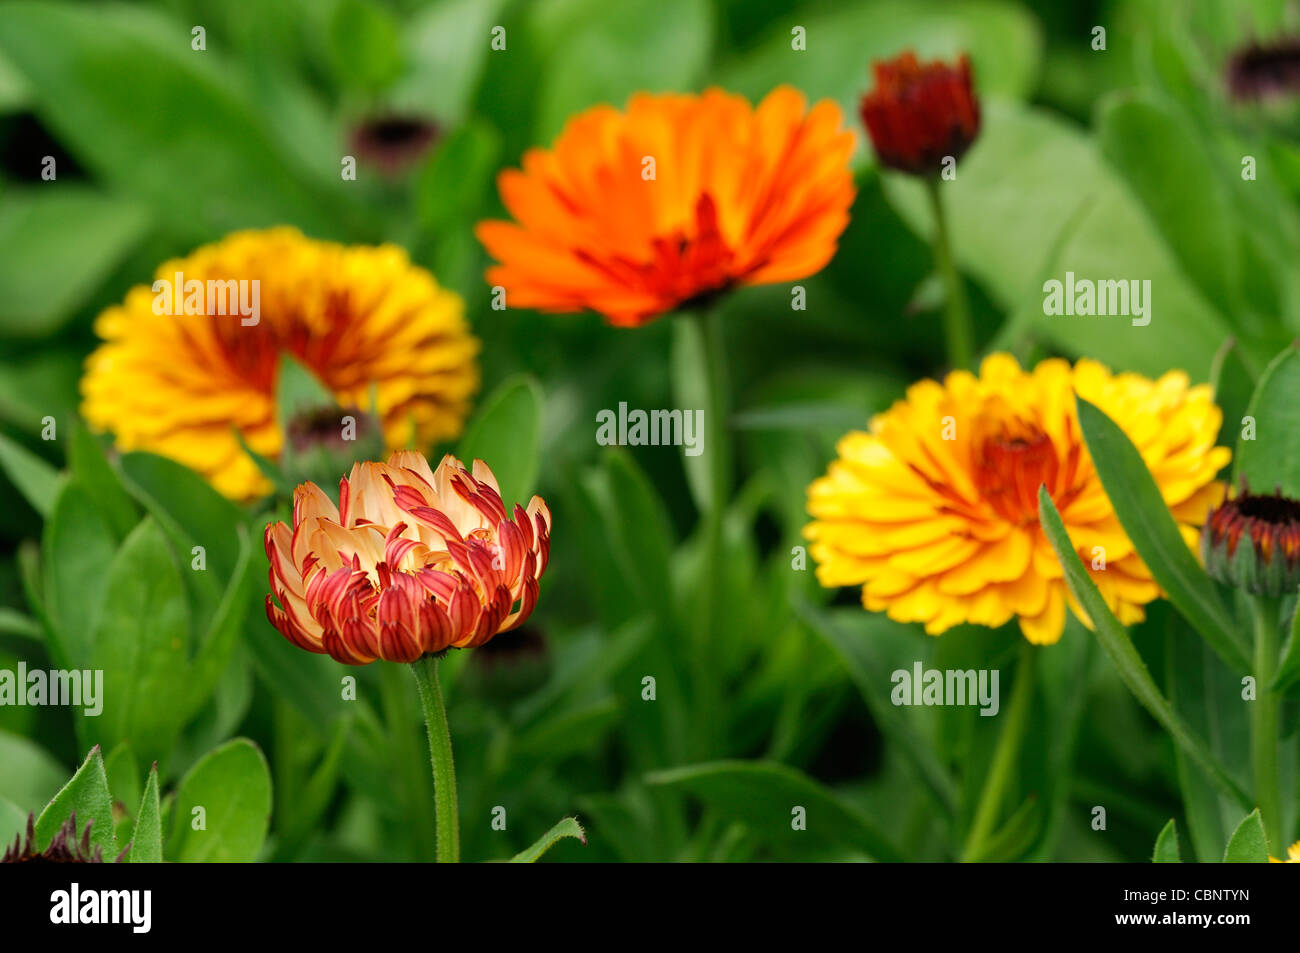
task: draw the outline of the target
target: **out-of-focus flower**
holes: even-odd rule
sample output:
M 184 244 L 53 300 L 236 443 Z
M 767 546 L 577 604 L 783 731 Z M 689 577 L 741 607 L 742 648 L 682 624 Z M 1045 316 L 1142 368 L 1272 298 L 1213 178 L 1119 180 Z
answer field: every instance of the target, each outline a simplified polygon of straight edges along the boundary
M 265 535 L 271 587 L 280 607 L 267 595 L 268 619 L 294 645 L 352 665 L 377 660 L 410 662 L 450 647 L 463 648 L 483 645 L 497 633 L 519 626 L 533 611 L 549 552 L 550 512 L 539 496 L 508 514 L 492 471 L 476 459 L 472 473 L 453 457 L 444 457 L 435 472 L 416 451 L 395 453 L 387 463 L 359 462 L 341 483 L 338 506 L 315 484 L 300 485 L 295 492 L 292 528 L 282 522 L 268 525 Z
M 1274 858 L 1270 856 L 1269 863 L 1300 863 L 1300 840 L 1289 847 L 1287 857 L 1285 860 Z
M 823 100 L 807 111 L 803 95 L 789 87 L 779 87 L 754 108 L 742 97 L 713 88 L 700 95 L 634 95 L 623 113 L 609 106 L 596 106 L 571 119 L 550 150 L 534 149 L 524 155 L 522 170 L 504 170 L 498 181 L 502 200 L 515 221 L 484 221 L 475 232 L 499 264 L 488 270 L 488 282 L 506 288 L 508 305 L 554 312 L 597 311 L 613 325 L 638 326 L 672 310 L 692 306 L 734 286 L 791 281 L 811 275 L 830 262 L 855 192 L 847 162 L 855 143 L 835 103 Z
M 112 432 L 121 451 L 145 450 L 167 456 L 205 475 L 221 493 L 243 500 L 268 492 L 271 487 L 231 430 L 236 427 L 253 451 L 275 460 L 285 443 L 276 415 L 277 371 L 282 355 L 290 355 L 316 376 L 342 406 L 369 411 L 372 384 L 388 449 L 456 437 L 478 384 L 477 341 L 468 332 L 460 297 L 446 290 L 396 246 L 347 246 L 308 239 L 292 227 L 235 233 L 184 258 L 160 265 L 154 287 L 137 286 L 96 320 L 95 329 L 104 342 L 88 359 L 83 380 L 83 414 L 94 428 Z M 179 300 L 171 297 L 176 284 L 182 284 Z
M 1280 491 L 1272 495 L 1256 495 L 1244 488 L 1240 494 L 1225 501 L 1209 514 L 1201 533 L 1201 551 L 1209 574 L 1218 581 L 1260 595 L 1276 596 L 1295 591 L 1300 584 L 1300 502 L 1281 495 Z
M 917 175 L 933 175 L 939 172 L 945 157 L 960 158 L 974 141 L 980 130 L 980 106 L 973 89 L 969 59 L 964 54 L 954 66 L 938 61 L 921 64 L 913 52 L 907 51 L 892 60 L 874 63 L 875 87 L 861 99 L 860 112 L 880 163 L 892 169 Z
M 1160 591 L 1117 520 L 1079 432 L 1074 394 L 1096 404 L 1135 442 L 1191 548 L 1208 510 L 1222 499 L 1223 487 L 1214 477 L 1230 458 L 1230 450 L 1214 446 L 1222 415 L 1206 386 L 1191 386 L 1182 372 L 1171 372 L 1154 381 L 1129 373 L 1114 375 L 1095 361 L 1046 360 L 1027 373 L 1007 354 L 986 357 L 978 375 L 956 370 L 941 383 L 928 380 L 912 385 L 904 399 L 871 420 L 870 433 L 852 432 L 842 439 L 828 473 L 808 487 L 808 510 L 814 521 L 806 529 L 822 586 L 863 585 L 863 605 L 901 622 L 922 622 L 932 635 L 964 622 L 997 627 L 1015 617 L 1030 643 L 1054 643 L 1063 631 L 1067 600 L 1081 620 L 1087 617 L 1068 594 L 1060 565 L 1038 523 L 1037 490 L 1045 484 L 1073 541 L 1109 607 L 1124 624 L 1136 622 Z
M 383 174 L 391 176 L 399 174 L 412 166 L 434 145 L 439 133 L 439 126 L 420 116 L 386 115 L 372 118 L 360 123 L 352 129 L 349 138 L 351 146 L 358 158 L 379 168 Z
M 102 848 L 97 846 L 92 849 L 90 835 L 93 822 L 88 822 L 79 840 L 75 810 L 54 835 L 45 851 L 38 850 L 35 834 L 35 816 L 29 812 L 25 840 L 20 834 L 0 859 L 0 863 L 103 863 Z M 121 862 L 129 849 L 129 844 L 116 859 Z
M 1234 99 L 1245 102 L 1267 100 L 1300 93 L 1300 37 L 1284 37 L 1267 43 L 1252 42 L 1231 54 L 1227 67 L 1227 81 L 1229 92 Z

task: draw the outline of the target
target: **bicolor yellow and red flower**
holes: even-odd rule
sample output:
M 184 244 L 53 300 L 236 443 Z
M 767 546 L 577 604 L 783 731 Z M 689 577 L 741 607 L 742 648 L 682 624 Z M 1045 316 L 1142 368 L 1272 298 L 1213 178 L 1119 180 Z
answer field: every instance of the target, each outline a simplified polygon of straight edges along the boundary
M 221 493 L 241 501 L 269 493 L 271 485 L 238 438 L 260 455 L 277 460 L 285 444 L 276 404 L 279 367 L 286 354 L 308 369 L 341 406 L 376 414 L 387 450 L 454 438 L 459 434 L 478 384 L 477 341 L 469 332 L 460 297 L 442 287 L 398 246 L 350 246 L 307 238 L 294 228 L 284 227 L 235 233 L 157 268 L 155 285 L 132 287 L 121 304 L 106 309 L 94 323 L 103 343 L 87 360 L 82 386 L 84 416 L 93 428 L 113 433 L 118 449 L 159 453 L 202 473 Z M 250 319 L 231 310 L 224 287 L 258 287 L 258 315 Z M 158 308 L 160 294 L 184 300 L 181 314 Z M 189 294 L 189 286 L 223 288 L 222 296 Z
M 860 111 L 880 163 L 895 170 L 917 175 L 933 175 L 941 171 L 944 158 L 960 159 L 978 136 L 981 121 L 979 101 L 974 93 L 969 58 L 964 55 L 953 65 L 938 61 L 921 63 L 912 51 L 908 51 L 891 60 L 873 64 L 875 87 L 861 100 Z
M 528 619 L 538 599 L 539 581 L 548 561 L 551 515 L 540 496 L 508 513 L 495 478 L 485 463 L 475 460 L 472 471 L 448 454 L 434 471 L 420 453 L 402 450 L 385 462 L 359 462 L 341 483 L 337 506 L 316 484 L 306 483 L 295 491 L 292 528 L 283 522 L 268 525 L 265 536 L 271 587 L 279 605 L 268 595 L 265 603 L 269 620 L 294 645 L 348 664 L 364 665 L 377 659 L 407 663 L 448 648 L 477 647 Z
M 1027 373 L 1007 354 L 986 357 L 978 375 L 956 370 L 941 383 L 929 380 L 912 385 L 904 399 L 871 421 L 870 430 L 844 436 L 827 474 L 808 487 L 808 510 L 814 521 L 805 529 L 823 586 L 861 585 L 864 607 L 903 622 L 921 622 L 934 635 L 965 622 L 997 627 L 1015 618 L 1028 641 L 1049 644 L 1061 638 L 1067 603 L 1084 622 L 1087 617 L 1069 595 L 1059 563 L 1038 522 L 1037 488 L 1046 486 L 1074 544 L 1111 610 L 1127 625 L 1143 618 L 1143 606 L 1161 593 L 1117 519 L 1081 436 L 1075 408 L 1075 394 L 1100 407 L 1135 443 L 1189 545 L 1196 546 L 1196 530 L 1225 490 L 1215 476 L 1231 457 L 1228 449 L 1214 446 L 1222 417 L 1207 386 L 1191 386 L 1185 373 L 1171 372 L 1154 381 L 1132 373 L 1114 374 L 1095 361 L 1046 360 Z
M 513 220 L 480 222 L 475 233 L 498 263 L 488 271 L 488 283 L 505 287 L 508 305 L 554 312 L 596 311 L 614 325 L 635 326 L 733 287 L 799 280 L 820 270 L 833 256 L 855 194 L 848 162 L 855 143 L 835 102 L 821 101 L 808 110 L 802 93 L 785 86 L 773 90 L 755 109 L 745 98 L 715 88 L 698 95 L 634 95 L 623 112 L 603 104 L 572 117 L 550 150 L 532 149 L 524 155 L 522 170 L 506 170 L 497 179 L 502 199 Z

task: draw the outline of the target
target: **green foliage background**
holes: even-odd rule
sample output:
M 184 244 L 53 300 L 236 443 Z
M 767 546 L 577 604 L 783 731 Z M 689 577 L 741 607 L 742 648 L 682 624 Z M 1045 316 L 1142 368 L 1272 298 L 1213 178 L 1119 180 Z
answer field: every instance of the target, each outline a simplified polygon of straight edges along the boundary
M 94 316 L 169 258 L 236 229 L 290 223 L 319 238 L 397 242 L 465 299 L 484 354 L 476 446 L 526 446 L 506 479 L 546 497 L 555 513 L 552 559 L 534 621 L 544 653 L 452 654 L 443 666 L 460 778 L 464 857 L 509 858 L 565 814 L 580 816 L 589 838 L 559 842 L 548 860 L 953 859 L 988 767 L 998 722 L 968 709 L 897 709 L 888 703 L 889 671 L 910 667 L 1011 668 L 1021 636 L 965 626 L 937 640 L 864 611 L 792 567 L 808 483 L 825 469 L 837 437 L 943 366 L 925 199 L 916 184 L 877 170 L 865 146 L 855 154 L 858 195 L 837 259 L 805 285 L 809 309 L 792 313 L 787 285 L 743 290 L 725 302 L 739 483 L 726 523 L 726 612 L 703 677 L 690 663 L 691 582 L 700 560 L 696 510 L 679 455 L 664 449 L 602 450 L 592 438 L 599 408 L 672 406 L 684 372 L 669 319 L 635 331 L 606 328 L 597 317 L 491 311 L 473 223 L 502 213 L 493 178 L 580 109 L 642 90 L 695 90 L 714 83 L 756 99 L 781 82 L 841 102 L 853 125 L 871 61 L 912 47 L 924 56 L 972 54 L 986 125 L 947 191 L 957 260 L 970 286 L 981 346 L 1009 349 L 1025 362 L 1064 353 L 1155 376 L 1173 367 L 1218 384 L 1230 433 L 1266 363 L 1300 332 L 1300 155 L 1293 104 L 1241 107 L 1227 101 L 1222 69 L 1232 47 L 1300 25 L 1283 0 L 1036 0 L 619 0 L 237 0 L 86 3 L 21 0 L 0 4 L 0 584 L 0 667 L 104 667 L 109 698 L 131 697 L 95 720 L 60 708 L 0 708 L 0 843 L 46 805 L 98 744 L 62 805 L 84 797 L 104 846 L 175 860 L 401 860 L 430 858 L 434 832 L 426 750 L 410 674 L 390 664 L 350 670 L 292 648 L 263 619 L 265 513 L 230 505 L 182 467 L 140 453 L 118 457 L 76 424 L 78 383 Z M 1172 816 L 1187 859 L 1217 860 L 1241 818 L 1181 757 L 1073 621 L 1061 643 L 1044 652 L 1028 737 L 994 855 L 1000 859 L 1145 860 Z M 1245 729 L 1236 677 L 1163 602 L 1133 634 L 1138 652 L 1183 713 L 1244 778 Z M 432 117 L 442 129 L 438 145 L 413 171 L 391 182 L 363 163 L 355 183 L 338 175 L 349 129 L 365 117 L 393 111 Z M 1069 269 L 1081 276 L 1151 279 L 1153 323 L 1043 317 L 1041 283 Z M 1284 781 L 1295 816 L 1296 719 L 1284 718 Z M 196 840 L 183 820 L 203 802 L 214 836 Z M 57 156 L 58 181 L 40 181 L 42 156 Z M 208 571 L 189 570 L 194 544 L 207 548 Z M 807 831 L 791 830 L 792 804 L 808 809 Z M 357 677 L 357 701 L 341 700 L 341 676 Z M 807 51 L 791 51 L 792 26 L 807 28 Z M 190 49 L 191 26 L 205 26 L 207 51 Z M 490 50 L 493 26 L 505 26 L 507 50 Z M 657 700 L 641 700 L 643 676 L 657 678 Z M 1094 805 L 1107 807 L 1107 830 L 1091 829 Z M 43 418 L 58 421 L 58 440 L 40 439 Z M 507 809 L 507 830 L 491 828 L 494 807 Z M 1092 49 L 1094 26 L 1106 27 L 1106 50 Z M 1242 179 L 1242 157 L 1255 158 L 1256 179 Z

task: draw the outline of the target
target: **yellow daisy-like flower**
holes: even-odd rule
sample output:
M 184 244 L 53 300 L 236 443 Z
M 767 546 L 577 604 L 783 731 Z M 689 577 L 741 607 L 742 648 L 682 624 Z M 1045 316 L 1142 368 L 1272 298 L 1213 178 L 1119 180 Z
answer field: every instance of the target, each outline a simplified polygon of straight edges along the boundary
M 1286 860 L 1269 857 L 1269 863 L 1300 863 L 1300 840 L 1289 847 Z
M 1027 373 L 1007 354 L 986 357 L 977 376 L 963 370 L 912 385 L 905 398 L 871 421 L 870 432 L 852 432 L 842 439 L 828 473 L 808 487 L 808 510 L 814 521 L 805 528 L 822 586 L 863 585 L 863 606 L 901 622 L 920 622 L 935 636 L 962 622 L 998 627 L 1016 616 L 1027 640 L 1040 644 L 1056 643 L 1064 628 L 1066 603 L 1086 622 L 1086 616 L 1068 594 L 1060 566 L 1038 522 L 1037 490 L 1045 484 L 1076 547 L 1111 610 L 1126 625 L 1143 619 L 1143 606 L 1161 593 L 1115 516 L 1079 431 L 1074 399 L 1076 393 L 1104 411 L 1137 446 L 1190 546 L 1209 508 L 1221 500 L 1224 488 L 1214 477 L 1230 458 L 1230 450 L 1214 446 L 1222 416 L 1207 385 L 1191 386 L 1184 372 L 1171 372 L 1154 381 L 1129 373 L 1115 375 L 1095 361 L 1046 360 Z
M 122 304 L 106 309 L 94 325 L 104 343 L 88 358 L 82 383 L 84 416 L 93 428 L 112 432 L 120 450 L 147 450 L 173 459 L 205 475 L 221 493 L 239 500 L 267 493 L 271 486 L 238 443 L 232 424 L 256 453 L 275 459 L 285 440 L 276 419 L 276 377 L 281 356 L 288 354 L 312 371 L 343 407 L 377 412 L 390 450 L 455 437 L 460 432 L 479 379 L 475 360 L 479 343 L 468 331 L 460 297 L 442 287 L 398 246 L 349 246 L 309 239 L 293 228 L 238 232 L 157 268 L 155 285 L 132 287 Z M 372 384 L 378 406 L 369 407 Z

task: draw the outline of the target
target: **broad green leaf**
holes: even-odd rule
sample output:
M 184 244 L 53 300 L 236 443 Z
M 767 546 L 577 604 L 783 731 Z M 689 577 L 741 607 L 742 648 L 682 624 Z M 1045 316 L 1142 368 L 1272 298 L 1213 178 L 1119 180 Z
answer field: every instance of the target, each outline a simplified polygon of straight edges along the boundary
M 20 838 L 25 842 L 29 812 L 23 810 L 7 799 L 0 797 L 0 851 L 6 850 L 15 843 L 15 839 Z
M 485 401 L 469 425 L 456 454 L 468 468 L 474 459 L 482 459 L 492 471 L 500 486 L 502 498 L 509 513 L 517 503 L 526 505 L 533 491 L 540 462 L 540 439 L 543 399 L 541 388 L 531 376 L 517 375 L 501 383 Z
M 1042 529 L 1062 566 L 1069 590 L 1092 621 L 1097 637 L 1125 684 L 1137 699 L 1207 774 L 1223 792 L 1243 806 L 1249 806 L 1250 799 L 1212 755 L 1201 740 L 1192 735 L 1159 691 L 1127 631 L 1112 614 L 1083 564 L 1045 487 L 1039 487 L 1039 512 Z
M 103 671 L 103 712 L 97 717 L 84 719 L 84 731 L 105 745 L 127 739 L 143 761 L 160 760 L 169 754 L 189 709 L 192 688 L 188 678 L 191 639 L 190 614 L 180 571 L 166 537 L 153 519 L 146 518 L 124 543 L 107 569 L 107 594 L 94 637 L 92 666 Z
M 675 547 L 669 514 L 651 482 L 629 454 L 620 448 L 607 451 L 604 461 L 605 488 L 608 493 L 607 517 L 605 527 L 630 582 L 639 592 L 643 606 L 657 616 L 666 628 L 674 623 L 671 568 Z
M 1223 420 L 1216 443 L 1226 446 L 1234 445 L 1242 431 L 1243 421 L 1253 394 L 1255 383 L 1245 363 L 1241 349 L 1234 338 L 1228 338 L 1216 354 L 1211 368 L 1210 383 L 1214 392 L 1214 401 L 1222 410 Z
M 27 501 L 37 513 L 46 518 L 50 516 L 63 479 L 55 467 L 0 432 L 0 467 Z
M 1176 863 L 1181 862 L 1181 857 L 1178 842 L 1175 820 L 1171 819 L 1160 833 L 1155 844 L 1152 860 L 1155 863 Z
M 336 72 L 345 84 L 369 92 L 384 90 L 402 71 L 401 31 L 393 16 L 384 6 L 374 0 L 340 0 L 335 5 L 329 29 L 330 49 Z
M 92 176 L 120 193 L 143 201 L 174 232 L 203 240 L 237 228 L 263 227 L 290 222 L 319 237 L 345 237 L 358 214 L 339 174 L 338 155 L 321 155 L 311 171 L 269 128 L 248 88 L 209 37 L 206 51 L 191 49 L 191 23 L 136 5 L 90 5 L 60 2 L 13 2 L 0 5 L 0 51 L 30 83 L 36 115 Z M 325 168 L 333 173 L 333 187 L 323 185 Z M 73 228 L 66 240 L 79 241 Z
M 684 791 L 699 798 L 722 818 L 744 821 L 758 840 L 800 855 L 813 844 L 829 849 L 857 849 L 882 862 L 899 861 L 906 859 L 869 817 L 803 773 L 784 764 L 759 761 L 718 761 L 657 772 L 646 776 L 646 783 Z M 806 811 L 806 829 L 794 829 L 798 807 Z
M 505 0 L 440 0 L 415 12 L 403 25 L 401 34 L 409 69 L 388 92 L 387 96 L 397 109 L 429 113 L 443 123 L 457 123 L 464 119 L 477 84 L 491 58 L 505 56 L 510 51 L 493 51 L 490 44 L 492 26 L 500 24 Z
M 870 671 L 882 669 L 873 665 L 872 648 L 864 640 L 844 631 L 823 613 L 800 601 L 796 605 L 796 612 L 812 630 L 828 644 L 840 659 L 872 715 L 887 738 L 894 742 L 900 755 L 909 760 L 935 801 L 951 814 L 957 810 L 957 789 L 952 777 L 936 757 L 932 746 L 919 736 L 897 707 L 889 702 L 887 694 L 880 689 Z M 881 624 L 894 624 L 885 620 Z
M 0 357 L 0 419 L 29 436 L 37 437 L 44 428 L 44 418 L 51 417 L 58 421 L 66 421 L 75 416 L 79 399 L 78 384 L 82 375 L 85 354 L 79 350 L 74 350 L 61 341 L 54 341 L 38 350 Z
M 136 817 L 130 852 L 127 858 L 128 862 L 138 863 L 161 862 L 163 857 L 162 847 L 161 814 L 159 795 L 157 763 L 150 770 L 142 798 Z
M 1267 863 L 1269 858 L 1260 811 L 1256 807 L 1241 823 L 1233 833 L 1227 845 L 1223 859 L 1224 863 Z
M 471 216 L 489 190 L 499 163 L 500 135 L 493 127 L 480 120 L 471 120 L 450 134 L 438 147 L 432 158 L 420 173 L 417 188 L 417 206 L 421 227 L 438 239 L 445 230 L 457 227 Z M 482 45 L 477 37 L 473 42 L 476 47 Z
M 59 330 L 93 294 L 145 234 L 150 218 L 141 205 L 115 197 L 104 196 L 78 185 L 47 186 L 7 192 L 0 206 L 0 286 L 6 290 L 5 314 L 0 320 L 0 337 L 38 338 L 48 336 Z
M 171 812 L 171 828 L 166 844 L 166 854 L 170 860 L 185 862 L 250 862 L 257 859 L 266 836 L 271 808 L 271 780 L 268 767 L 260 749 L 248 739 L 238 738 L 209 753 L 192 768 L 179 785 Z
M 1251 439 L 1240 439 L 1237 444 L 1234 472 L 1234 484 L 1245 478 L 1253 492 L 1269 494 L 1279 487 L 1284 496 L 1300 498 L 1300 442 L 1293 438 L 1300 428 L 1300 348 L 1293 344 L 1276 356 L 1261 376 L 1247 410 L 1247 415 L 1255 420 Z
M 95 745 L 79 769 L 62 789 L 54 797 L 37 819 L 35 829 L 38 849 L 44 850 L 62 825 L 75 813 L 78 839 L 84 834 L 86 825 L 91 823 L 90 842 L 92 847 L 102 847 L 105 860 L 115 860 L 117 851 L 112 814 L 112 805 L 102 753 L 99 745 Z
M 137 524 L 140 515 L 135 504 L 126 490 L 120 477 L 109 463 L 99 442 L 78 420 L 72 423 L 72 437 L 69 450 L 69 466 L 73 479 L 84 487 L 119 541 L 124 538 Z
M 513 857 L 510 862 L 515 863 L 531 863 L 535 862 L 558 841 L 564 838 L 574 838 L 580 840 L 585 846 L 587 842 L 584 830 L 574 817 L 565 817 L 528 848 Z
M 50 754 L 33 740 L 4 731 L 0 731 L 0 784 L 0 797 L 15 804 L 24 811 L 39 811 L 64 784 L 67 777 L 66 769 Z
M 66 667 L 83 668 L 91 658 L 94 637 L 110 581 L 108 570 L 117 548 L 113 532 L 87 489 L 77 480 L 64 486 L 43 529 L 43 588 L 56 658 Z
M 1076 399 L 1079 423 L 1095 467 L 1116 514 L 1137 551 L 1173 604 L 1231 668 L 1242 673 L 1252 670 L 1234 622 L 1218 598 L 1213 583 L 1189 549 L 1140 454 L 1124 432 L 1099 409 L 1081 397 Z

